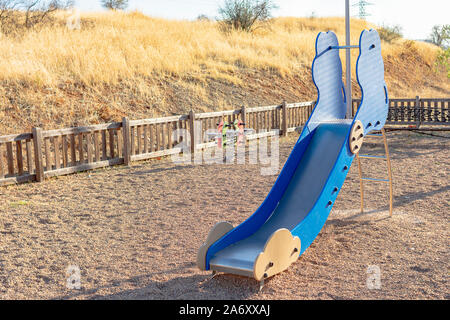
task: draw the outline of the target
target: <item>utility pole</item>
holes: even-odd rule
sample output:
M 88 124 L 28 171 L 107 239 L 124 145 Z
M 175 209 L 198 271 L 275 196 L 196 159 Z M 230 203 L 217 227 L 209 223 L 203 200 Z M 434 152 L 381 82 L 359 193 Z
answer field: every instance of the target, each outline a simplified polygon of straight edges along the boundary
M 366 18 L 367 17 L 371 15 L 368 13 L 367 13 L 366 7 L 370 5 L 373 5 L 373 3 L 370 3 L 364 0 L 360 0 L 360 1 L 352 6 L 357 7 L 355 6 L 359 7 L 359 13 L 358 15 L 360 19 L 365 20 Z
M 348 119 L 353 118 L 352 109 L 352 93 L 351 74 L 352 76 L 351 69 L 351 49 L 347 47 L 346 52 L 346 104 L 347 110 L 346 115 Z M 346 14 L 345 12 L 346 18 L 345 17 L 346 24 L 346 46 L 351 46 L 350 21 L 350 5 L 349 0 L 345 0 L 345 8 Z

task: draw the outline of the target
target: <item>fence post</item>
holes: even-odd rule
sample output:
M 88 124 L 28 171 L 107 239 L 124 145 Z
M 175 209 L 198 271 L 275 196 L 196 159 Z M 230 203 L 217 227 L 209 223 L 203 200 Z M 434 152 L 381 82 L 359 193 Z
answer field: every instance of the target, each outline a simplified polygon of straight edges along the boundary
M 416 96 L 415 101 L 416 114 L 417 118 L 416 120 L 417 124 L 416 125 L 418 129 L 421 125 L 422 113 L 421 107 L 420 98 L 419 96 Z
M 288 119 L 287 106 L 286 101 L 283 101 L 282 106 L 282 136 L 286 137 L 288 133 L 287 131 L 288 129 Z
M 123 150 L 124 164 L 128 167 L 131 161 L 131 157 L 130 138 L 130 125 L 129 120 L 127 117 L 123 117 L 122 122 L 123 143 Z
M 189 113 L 189 125 L 191 144 L 191 155 L 194 155 L 195 151 L 195 114 L 193 110 L 192 109 Z
M 244 106 L 242 106 L 241 111 L 241 121 L 244 122 L 245 126 L 247 126 L 246 111 L 246 107 Z
M 35 170 L 36 174 L 36 182 L 40 182 L 44 181 L 44 175 L 42 151 L 42 129 L 40 128 L 36 128 L 36 127 L 32 129 L 32 130 L 34 149 Z

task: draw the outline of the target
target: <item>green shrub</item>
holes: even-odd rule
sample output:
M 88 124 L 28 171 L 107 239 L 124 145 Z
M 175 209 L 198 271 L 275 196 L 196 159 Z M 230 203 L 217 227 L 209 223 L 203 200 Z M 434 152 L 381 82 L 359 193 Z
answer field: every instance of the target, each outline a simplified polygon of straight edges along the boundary
M 441 52 L 438 56 L 436 60 L 435 64 L 437 71 L 438 73 L 440 69 L 444 69 L 446 71 L 447 75 L 447 76 L 450 80 L 450 48 L 448 48 L 444 51 L 443 49 Z
M 397 25 L 395 26 L 390 26 L 384 25 L 377 30 L 380 36 L 381 40 L 391 43 L 396 40 L 402 38 L 401 27 Z
M 271 11 L 278 7 L 270 0 L 225 0 L 223 6 L 219 8 L 219 19 L 223 26 L 230 29 L 240 30 L 250 32 L 254 30 L 255 26 L 258 22 L 267 22 L 271 17 Z

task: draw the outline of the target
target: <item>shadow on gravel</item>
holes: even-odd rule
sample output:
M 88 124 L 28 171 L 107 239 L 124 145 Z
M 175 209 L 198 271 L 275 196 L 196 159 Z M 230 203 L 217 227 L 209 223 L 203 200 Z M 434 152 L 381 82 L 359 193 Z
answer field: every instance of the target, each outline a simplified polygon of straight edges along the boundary
M 223 299 L 236 300 L 246 299 L 253 295 L 258 294 L 259 286 L 255 280 L 243 277 L 221 274 L 212 277 L 211 274 L 202 274 L 186 275 L 195 267 L 195 263 L 191 262 L 177 268 L 134 277 L 124 280 L 114 280 L 110 284 L 93 289 L 87 290 L 82 289 L 74 293 L 53 298 L 53 300 L 83 299 L 96 300 L 182 300 L 186 299 L 203 300 L 219 300 Z M 114 288 L 130 285 L 137 287 L 136 289 L 123 290 L 112 294 L 99 294 L 98 292 L 103 290 L 114 291 Z M 159 275 L 181 274 L 185 275 L 176 277 L 166 281 L 155 281 L 153 277 Z
M 394 193 L 394 207 L 396 206 L 400 206 L 411 203 L 412 202 L 418 200 L 422 200 L 433 196 L 437 194 L 444 193 L 444 194 L 450 191 L 450 185 L 446 185 L 438 189 L 430 190 L 426 192 L 421 191 L 415 192 L 410 192 L 404 193 L 400 195 L 395 195 Z M 384 206 L 383 208 L 388 208 L 388 206 Z
M 175 166 L 164 167 L 158 168 L 154 168 L 154 169 L 131 172 L 127 173 L 129 175 L 146 175 L 154 173 L 158 173 L 168 171 L 176 171 L 181 170 L 190 169 L 194 168 L 194 165 L 177 165 Z

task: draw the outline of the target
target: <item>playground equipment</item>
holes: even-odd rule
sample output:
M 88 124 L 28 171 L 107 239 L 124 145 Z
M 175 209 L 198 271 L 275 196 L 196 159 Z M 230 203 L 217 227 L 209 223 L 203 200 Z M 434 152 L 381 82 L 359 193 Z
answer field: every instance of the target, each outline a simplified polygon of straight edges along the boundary
M 264 201 L 252 216 L 235 228 L 227 222 L 218 223 L 210 232 L 206 241 L 198 251 L 197 264 L 200 269 L 235 274 L 254 278 L 263 285 L 265 279 L 285 270 L 310 246 L 324 225 L 349 171 L 350 167 L 366 136 L 372 132 L 381 130 L 386 122 L 388 111 L 388 93 L 384 78 L 384 66 L 381 54 L 381 45 L 378 33 L 374 30 L 365 30 L 361 33 L 359 46 L 339 46 L 337 37 L 333 32 L 319 33 L 316 42 L 316 54 L 312 67 L 313 80 L 318 92 L 317 103 L 296 144 L 273 187 Z M 346 94 L 342 79 L 342 66 L 338 50 L 359 48 L 359 54 L 356 70 L 357 78 L 362 94 L 361 103 L 353 119 L 346 118 L 350 96 Z

